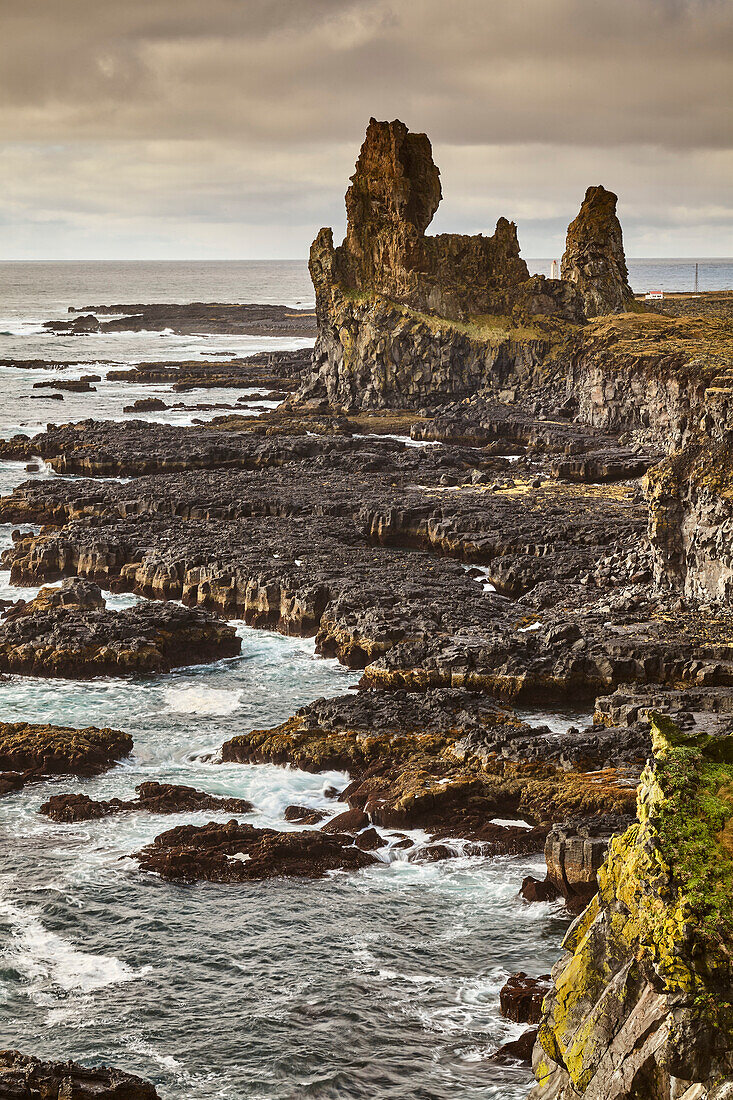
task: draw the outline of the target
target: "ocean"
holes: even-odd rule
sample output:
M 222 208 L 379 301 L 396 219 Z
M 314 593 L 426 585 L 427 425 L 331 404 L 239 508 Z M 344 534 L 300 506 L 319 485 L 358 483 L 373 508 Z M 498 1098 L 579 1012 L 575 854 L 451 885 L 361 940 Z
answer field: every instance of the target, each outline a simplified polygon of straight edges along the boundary
M 532 1085 L 528 1070 L 492 1064 L 490 1054 L 524 1029 L 499 1016 L 498 990 L 513 971 L 547 972 L 556 960 L 567 919 L 558 904 L 523 905 L 516 894 L 525 874 L 543 875 L 543 859 L 467 857 L 420 865 L 395 852 L 383 866 L 311 882 L 280 880 L 252 884 L 179 886 L 140 872 L 129 856 L 163 830 L 185 822 L 216 818 L 211 812 L 162 819 L 141 812 L 73 825 L 57 825 L 36 812 L 51 793 L 84 791 L 94 798 L 132 797 L 136 783 L 153 778 L 252 800 L 257 810 L 246 820 L 287 830 L 283 809 L 293 803 L 335 811 L 323 791 L 345 775 L 314 775 L 275 766 L 218 765 L 210 759 L 222 742 L 241 731 L 274 725 L 315 697 L 340 694 L 354 685 L 358 675 L 315 655 L 312 640 L 290 638 L 238 624 L 242 656 L 153 678 L 49 681 L 11 675 L 0 682 L 2 720 L 114 726 L 134 735 L 135 754 L 106 774 L 90 779 L 60 779 L 34 784 L 0 801 L 0 1044 L 45 1057 L 117 1065 L 153 1080 L 164 1100 L 522 1100 Z M 89 370 L 104 376 L 95 394 L 65 394 L 64 403 L 31 399 L 33 383 L 60 371 L 0 366 L 0 436 L 39 431 L 48 420 L 125 416 L 123 407 L 138 397 L 169 394 L 168 388 L 105 382 L 105 371 L 117 365 L 302 346 L 308 341 L 139 333 L 82 336 L 48 335 L 41 322 L 65 315 L 69 306 L 158 301 L 281 302 L 312 306 L 312 292 L 304 263 L 0 264 L 0 359 L 51 359 L 71 378 Z M 644 261 L 631 268 L 636 288 L 684 286 L 689 262 Z M 30 477 L 22 462 L 0 467 L 2 493 Z M 528 720 L 565 730 L 579 715 L 523 713 Z M 192 424 L 192 409 L 146 414 L 152 418 Z M 733 263 L 715 260 L 715 280 L 731 287 Z M 0 571 L 0 596 L 31 596 L 36 590 L 9 589 L 9 573 Z M 125 607 L 138 597 L 113 596 L 110 606 Z M 0 545 L 10 546 L 11 528 L 0 526 Z M 55 476 L 45 467 L 35 477 Z

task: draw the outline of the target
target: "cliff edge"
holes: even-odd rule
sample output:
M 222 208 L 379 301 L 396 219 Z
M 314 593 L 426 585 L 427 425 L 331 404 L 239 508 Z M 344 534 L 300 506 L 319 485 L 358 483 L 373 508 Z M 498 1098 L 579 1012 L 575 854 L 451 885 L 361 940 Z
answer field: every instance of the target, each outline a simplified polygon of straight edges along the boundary
M 729 942 L 733 928 L 733 736 L 684 735 L 668 718 L 655 715 L 652 726 L 654 761 L 646 767 L 638 793 L 638 822 L 612 840 L 607 861 L 599 871 L 599 893 L 570 929 L 564 942 L 566 954 L 553 971 L 554 987 L 546 999 L 533 1062 L 537 1081 L 530 1100 L 728 1100 L 733 1094 L 733 959 Z

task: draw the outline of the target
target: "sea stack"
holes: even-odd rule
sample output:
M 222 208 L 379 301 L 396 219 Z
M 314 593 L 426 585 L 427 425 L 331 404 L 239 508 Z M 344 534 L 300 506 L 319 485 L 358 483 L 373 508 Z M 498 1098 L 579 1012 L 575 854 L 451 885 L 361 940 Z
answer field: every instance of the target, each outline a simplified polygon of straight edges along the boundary
M 628 273 L 625 260 L 622 229 L 616 213 L 617 196 L 601 186 L 591 186 L 587 190 L 578 215 L 568 227 L 565 250 L 561 263 L 561 278 L 574 284 L 582 295 L 586 315 L 590 318 L 606 314 L 624 312 L 632 308 L 634 296 L 628 282 Z
M 531 376 L 552 343 L 551 325 L 585 323 L 582 294 L 570 283 L 531 275 L 521 257 L 516 224 L 501 216 L 492 235 L 425 234 L 442 197 L 439 175 L 426 134 L 412 134 L 402 121 L 379 122 L 371 118 L 346 197 L 347 231 L 343 244 L 334 247 L 332 229 L 322 228 L 311 247 L 309 266 L 315 290 L 318 331 L 311 376 L 306 378 L 299 396 L 299 404 L 319 402 L 345 411 L 370 408 L 411 407 L 474 395 L 489 376 L 518 371 L 524 377 Z

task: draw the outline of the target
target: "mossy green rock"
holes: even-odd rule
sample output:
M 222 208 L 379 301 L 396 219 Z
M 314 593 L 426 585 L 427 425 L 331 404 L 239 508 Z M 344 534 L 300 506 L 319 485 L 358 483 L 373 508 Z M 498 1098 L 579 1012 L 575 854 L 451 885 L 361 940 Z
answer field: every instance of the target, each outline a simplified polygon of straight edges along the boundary
M 611 842 L 607 861 L 599 872 L 599 893 L 571 928 L 565 940 L 566 956 L 554 969 L 554 990 L 547 996 L 534 1059 L 537 1081 L 532 1100 L 720 1100 L 733 1094 L 733 960 L 730 946 L 733 929 L 733 738 L 683 734 L 670 720 L 659 715 L 653 717 L 654 761 L 644 771 L 638 793 L 638 822 Z
M 19 789 L 28 781 L 50 775 L 71 774 L 82 776 L 93 775 L 105 770 L 132 751 L 133 739 L 129 734 L 114 729 L 90 727 L 83 729 L 22 722 L 12 723 L 0 723 L 0 795 Z

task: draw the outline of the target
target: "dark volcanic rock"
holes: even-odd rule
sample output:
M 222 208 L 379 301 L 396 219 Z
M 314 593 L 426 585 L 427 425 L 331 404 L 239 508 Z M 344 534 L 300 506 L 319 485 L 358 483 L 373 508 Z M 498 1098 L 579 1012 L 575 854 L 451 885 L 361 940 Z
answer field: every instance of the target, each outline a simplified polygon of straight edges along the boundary
M 322 294 L 327 267 L 344 289 L 375 293 L 419 311 L 433 311 L 445 318 L 462 319 L 470 314 L 506 313 L 521 295 L 525 309 L 539 284 L 536 280 L 527 295 L 518 289 L 529 280 L 528 268 L 520 256 L 515 224 L 499 218 L 493 237 L 444 234 L 432 237 L 424 236 L 442 197 L 438 170 L 433 162 L 431 145 L 425 134 L 412 134 L 401 121 L 379 122 L 371 118 L 346 198 L 347 232 L 343 244 L 326 256 L 328 243 L 323 230 L 313 248 L 311 269 L 316 290 L 319 323 L 328 304 Z M 552 294 L 552 281 L 545 280 L 548 297 Z
M 70 794 L 54 795 L 40 807 L 39 811 L 54 820 L 62 822 L 73 822 L 98 818 L 121 812 L 141 810 L 152 813 L 165 814 L 188 812 L 211 811 L 234 813 L 250 813 L 254 807 L 248 800 L 212 795 L 184 785 L 163 784 L 150 780 L 136 787 L 137 799 L 127 801 L 114 798 L 108 801 L 95 801 L 85 794 Z
M 62 1062 L 43 1061 L 15 1050 L 1 1050 L 0 1055 L 0 1095 L 7 1100 L 159 1100 L 158 1094 L 151 1083 L 119 1069 L 106 1067 L 86 1067 L 72 1061 Z
M 59 380 L 51 380 L 39 382 L 33 385 L 34 389 L 50 388 L 56 390 L 62 390 L 77 393 L 95 392 L 95 387 L 90 384 L 90 378 L 83 379 Z M 99 376 L 91 376 L 94 380 L 99 381 Z
M 84 776 L 98 774 L 132 751 L 133 741 L 129 734 L 107 728 L 95 728 L 78 729 L 20 722 L 16 723 L 0 723 L 0 794 L 21 788 L 28 781 L 50 775 L 71 774 Z
M 310 366 L 312 348 L 298 350 L 261 353 L 245 357 L 231 357 L 224 361 L 200 361 L 139 363 L 128 369 L 110 370 L 107 375 L 108 381 L 122 381 L 137 384 L 171 384 L 173 391 L 183 392 L 196 388 L 216 388 L 237 389 L 254 388 L 275 391 L 289 391 L 297 389 L 302 372 Z M 282 399 L 287 394 L 273 392 L 268 395 L 269 400 Z
M 532 903 L 553 901 L 562 896 L 562 892 L 547 879 L 543 880 L 539 880 L 531 876 L 526 876 L 523 881 L 519 892 L 520 896 L 527 902 Z
M 187 664 L 202 663 L 238 654 L 241 643 L 234 629 L 202 609 L 184 608 L 172 603 L 145 603 L 116 613 L 105 608 L 90 610 L 46 603 L 43 589 L 36 601 L 32 601 L 11 619 L 0 624 L 0 671 L 47 676 L 80 677 L 159 672 Z
M 358 809 L 352 809 L 343 812 L 330 820 L 327 824 L 322 827 L 322 832 L 333 833 L 346 833 L 355 834 L 367 828 L 370 824 L 370 819 L 364 812 Z
M 21 600 L 16 602 L 8 611 L 5 616 L 6 623 L 20 617 L 36 614 L 42 611 L 90 611 L 104 609 L 106 605 L 98 585 L 90 581 L 75 577 L 65 579 L 58 588 L 43 587 L 34 599 L 27 601 Z
M 69 310 L 81 314 L 68 321 L 49 321 L 44 325 L 49 331 L 82 334 L 91 332 L 158 331 L 169 329 L 178 334 L 210 333 L 239 335 L 244 334 L 274 336 L 308 337 L 314 334 L 315 329 L 313 312 L 280 305 L 200 303 L 178 304 L 157 304 L 126 304 L 86 306 L 79 311 Z M 96 315 L 119 314 L 125 315 L 108 321 L 100 321 Z
M 600 186 L 588 187 L 579 213 L 568 229 L 565 252 L 561 264 L 562 278 L 576 285 L 582 295 L 587 316 L 594 317 L 599 315 L 626 311 L 634 305 L 634 295 L 628 283 L 628 273 L 625 261 L 621 226 L 616 215 L 617 196 Z
M 210 823 L 204 826 L 180 826 L 158 836 L 153 843 L 136 854 L 142 869 L 158 873 L 165 878 L 182 881 L 243 882 L 284 876 L 318 878 L 332 870 L 357 870 L 378 862 L 374 857 L 354 846 L 353 837 L 342 834 L 325 834 L 319 831 L 285 832 L 258 828 L 232 820 L 225 825 Z
M 132 405 L 124 406 L 123 412 L 128 413 L 146 411 L 157 411 L 166 409 L 168 407 L 164 401 L 158 398 L 143 398 L 135 401 Z
M 531 1028 L 524 1031 L 520 1038 L 503 1044 L 488 1060 L 498 1064 L 510 1065 L 518 1063 L 531 1064 L 533 1051 L 537 1037 L 538 1028 Z
M 343 244 L 334 248 L 332 229 L 322 229 L 311 246 L 309 266 L 315 290 L 318 331 L 312 374 L 298 391 L 301 403 L 324 401 L 342 409 L 414 406 L 472 394 L 485 378 L 508 364 L 526 378 L 536 374 L 540 360 L 550 351 L 558 322 L 583 323 L 582 297 L 570 283 L 530 276 L 519 252 L 516 225 L 501 217 L 492 236 L 424 235 L 441 198 L 438 170 L 433 163 L 430 143 L 424 134 L 411 134 L 401 121 L 379 122 L 371 119 L 346 198 L 347 232 Z M 540 315 L 543 323 L 528 330 L 525 323 Z
M 479 694 L 453 689 L 418 693 L 367 691 L 312 703 L 279 727 L 239 735 L 222 745 L 222 759 L 226 762 L 290 764 L 313 773 L 333 769 L 349 771 L 352 781 L 339 797 L 352 808 L 327 825 L 349 831 L 365 828 L 370 822 L 388 828 L 423 827 L 437 837 L 474 839 L 476 854 L 533 853 L 543 849 L 550 821 L 573 815 L 581 817 L 601 813 L 611 805 L 623 813 L 633 807 L 635 778 L 641 768 L 606 769 L 602 776 L 551 762 L 549 731 L 523 725 L 506 709 Z M 532 828 L 494 823 L 493 817 L 526 817 L 536 825 Z M 517 738 L 516 761 L 504 748 Z M 532 754 L 525 748 L 533 741 Z
M 541 1020 L 543 999 L 552 987 L 550 974 L 532 977 L 523 972 L 518 972 L 510 977 L 500 991 L 500 1009 L 502 1016 L 518 1023 L 538 1024 Z
M 289 822 L 295 822 L 310 825 L 319 824 L 326 816 L 325 811 L 307 807 L 294 805 L 289 805 L 284 812 L 284 819 Z
M 563 896 L 567 906 L 572 912 L 579 913 L 585 908 L 597 892 L 597 872 L 605 860 L 612 834 L 624 832 L 633 819 L 630 815 L 606 815 L 568 824 L 556 824 L 548 835 L 545 847 L 545 857 L 547 865 L 547 876 L 544 883 L 529 877 L 522 883 L 521 894 L 526 901 L 544 901 Z

